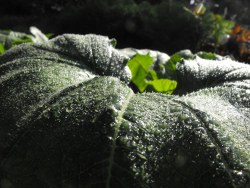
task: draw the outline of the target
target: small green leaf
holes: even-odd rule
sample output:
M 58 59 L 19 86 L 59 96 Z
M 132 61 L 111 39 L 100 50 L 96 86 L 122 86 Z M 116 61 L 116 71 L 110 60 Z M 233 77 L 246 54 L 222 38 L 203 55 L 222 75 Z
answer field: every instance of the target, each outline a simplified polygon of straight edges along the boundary
M 152 63 L 153 63 L 153 59 L 149 54 L 147 55 L 140 55 L 138 52 L 135 57 L 130 60 L 129 60 L 127 64 L 131 71 L 132 75 L 132 79 L 131 79 L 135 84 L 141 92 L 143 92 L 147 86 L 145 79 L 149 71 L 149 68 Z
M 0 43 L 0 54 L 3 54 L 5 50 L 3 45 L 4 44 Z
M 27 36 L 25 37 L 26 39 L 25 40 L 19 39 L 12 41 L 12 43 L 10 44 L 14 45 L 18 45 L 19 44 L 31 42 L 32 43 L 33 42 L 31 38 Z
M 168 79 L 175 80 L 177 80 L 176 71 L 176 64 L 177 62 L 181 62 L 182 58 L 179 54 L 174 54 L 168 61 L 165 66 Z
M 53 33 L 49 33 L 45 35 L 48 39 L 53 35 L 55 35 Z
M 181 62 L 182 58 L 182 56 L 178 54 L 175 54 L 172 56 L 171 57 L 169 60 L 171 63 L 175 65 L 177 62 Z M 175 67 L 174 65 L 174 69 L 175 71 Z
M 175 81 L 170 80 L 166 79 L 157 79 L 159 80 L 148 81 L 147 83 L 148 85 L 152 85 L 157 92 L 161 92 L 165 93 L 166 92 L 170 94 L 172 94 L 172 93 L 177 86 L 177 82 Z
M 28 40 L 32 41 L 31 37 L 27 35 L 25 35 L 22 37 L 26 40 Z
M 214 53 L 210 53 L 209 51 L 209 53 L 205 52 L 198 52 L 197 55 L 201 58 L 209 60 L 215 60 L 215 54 Z
M 114 39 L 110 39 L 110 41 L 114 48 L 116 46 L 117 42 L 117 40 L 113 38 Z
M 190 50 L 186 49 L 187 50 L 182 50 L 176 53 L 172 56 L 171 57 L 173 57 L 173 56 L 178 57 L 176 56 L 174 56 L 178 54 L 179 55 L 183 58 L 186 59 L 194 59 L 194 56 Z

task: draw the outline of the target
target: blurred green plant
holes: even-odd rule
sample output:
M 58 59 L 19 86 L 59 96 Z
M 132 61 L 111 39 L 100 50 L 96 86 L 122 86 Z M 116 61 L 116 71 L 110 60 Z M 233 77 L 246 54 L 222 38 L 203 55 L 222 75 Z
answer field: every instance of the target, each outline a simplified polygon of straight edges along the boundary
M 44 11 L 46 6 L 50 7 L 54 6 L 63 7 L 57 14 L 53 14 L 53 19 L 47 19 L 51 16 L 43 17 L 41 23 L 47 23 L 40 27 L 44 30 L 48 29 L 59 35 L 66 33 L 78 33 L 80 34 L 95 33 L 115 38 L 119 41 L 118 48 L 133 47 L 139 49 L 148 48 L 172 54 L 183 49 L 189 49 L 194 52 L 200 51 L 202 44 L 213 43 L 217 47 L 219 43 L 228 32 L 226 30 L 231 27 L 228 20 L 219 15 L 215 15 L 207 9 L 205 13 L 198 18 L 183 9 L 190 2 L 186 0 L 173 1 L 165 0 L 116 0 L 90 0 L 78 1 L 70 4 L 69 0 L 65 0 L 57 3 L 41 1 L 41 6 Z M 36 4 L 40 6 L 37 2 Z M 215 51 L 213 47 L 213 52 Z
M 0 54 L 4 53 L 7 50 L 20 44 L 27 43 L 34 43 L 47 41 L 53 34 L 51 33 L 44 35 L 40 30 L 33 26 L 30 27 L 30 33 L 31 31 L 32 35 L 24 34 L 26 33 L 17 32 L 9 30 L 0 30 Z
M 177 2 L 171 3 L 167 1 L 163 1 L 157 4 L 151 4 L 147 1 L 143 1 L 139 4 L 134 3 L 132 0 L 130 1 L 121 1 L 115 4 L 109 1 L 95 1 L 86 3 L 84 6 L 70 7 L 56 18 L 58 25 L 57 29 L 65 33 L 94 33 L 110 36 L 120 41 L 118 48 L 123 48 L 129 46 L 139 49 L 145 48 L 154 49 L 172 54 L 183 49 L 190 49 L 191 51 L 198 52 L 202 44 L 213 43 L 216 47 L 215 52 L 221 40 L 230 33 L 231 30 L 234 25 L 234 22 L 227 20 L 222 16 L 206 11 L 203 15 L 195 16 L 189 12 L 183 9 L 184 3 L 179 1 Z M 85 23 L 86 27 L 79 28 L 78 23 Z
M 66 9 L 56 16 L 54 20 L 57 20 L 54 32 L 59 34 L 68 33 L 79 33 L 83 34 L 90 33 L 95 33 L 108 36 L 115 38 L 119 41 L 117 48 L 124 48 L 130 46 L 139 49 L 147 48 L 150 49 L 154 49 L 171 54 L 184 48 L 194 51 L 196 47 L 196 41 L 200 41 L 201 31 L 201 22 L 189 13 L 183 10 L 183 3 L 177 2 L 172 3 L 165 1 L 153 5 L 146 1 L 144 1 L 139 4 L 126 0 L 119 3 L 111 3 L 107 5 L 103 2 L 97 1 L 92 1 L 83 5 L 85 6 L 73 6 Z M 79 23 L 84 23 L 82 27 L 79 27 Z
M 199 46 L 209 43 L 214 45 L 214 52 L 217 52 L 218 47 L 219 47 L 223 40 L 225 40 L 231 32 L 235 24 L 235 22 L 228 20 L 225 19 L 223 15 L 215 14 L 214 15 L 211 11 L 210 13 L 202 15 L 201 14 L 202 30 L 203 30 L 202 39 L 199 44 Z
M 31 39 L 32 38 L 27 35 L 25 35 L 24 34 L 23 39 L 17 39 L 13 41 L 12 40 L 11 47 L 14 47 L 20 44 L 25 43 L 31 43 L 35 42 Z

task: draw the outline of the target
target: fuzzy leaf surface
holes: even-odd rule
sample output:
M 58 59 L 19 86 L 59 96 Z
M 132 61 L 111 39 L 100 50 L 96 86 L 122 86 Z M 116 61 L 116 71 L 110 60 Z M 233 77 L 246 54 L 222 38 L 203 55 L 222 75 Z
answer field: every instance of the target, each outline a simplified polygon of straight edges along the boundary
M 71 35 L 67 34 L 40 44 L 23 44 L 9 50 L 0 56 L 0 181 L 2 187 L 12 186 L 21 188 L 34 187 L 38 188 L 51 187 L 77 187 L 110 188 L 123 187 L 128 188 L 135 187 L 148 188 L 171 187 L 249 187 L 250 173 L 249 169 L 250 161 L 249 139 L 250 133 L 250 97 L 250 66 L 227 59 L 220 61 L 205 60 L 197 57 L 191 60 L 186 60 L 176 63 L 177 81 L 176 95 L 171 95 L 159 93 L 149 93 L 135 94 L 126 84 L 131 79 L 131 75 L 125 62 L 126 58 L 119 52 L 114 49 L 112 43 L 107 37 L 92 35 Z

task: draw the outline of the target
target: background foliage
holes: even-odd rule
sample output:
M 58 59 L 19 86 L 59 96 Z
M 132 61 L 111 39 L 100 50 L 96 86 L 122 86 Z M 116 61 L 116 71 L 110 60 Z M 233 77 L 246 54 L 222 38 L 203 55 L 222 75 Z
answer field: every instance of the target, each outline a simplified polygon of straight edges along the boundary
M 45 33 L 54 33 L 54 37 L 66 33 L 84 34 L 93 33 L 108 36 L 112 38 L 116 38 L 119 42 L 116 48 L 122 48 L 130 46 L 138 49 L 147 48 L 164 52 L 170 54 L 183 49 L 189 49 L 195 53 L 201 50 L 216 52 L 219 41 L 224 35 L 229 34 L 233 24 L 225 24 L 226 22 L 235 21 L 245 24 L 249 22 L 249 13 L 248 9 L 250 2 L 245 0 L 234 1 L 230 0 L 206 0 L 205 5 L 207 9 L 204 15 L 197 17 L 184 10 L 184 5 L 190 9 L 189 0 L 180 0 L 176 1 L 170 0 L 59 0 L 34 0 L 30 1 L 26 0 L 11 0 L 5 5 L 0 7 L 0 29 L 9 29 L 16 31 L 28 33 L 28 28 L 33 25 L 40 29 Z

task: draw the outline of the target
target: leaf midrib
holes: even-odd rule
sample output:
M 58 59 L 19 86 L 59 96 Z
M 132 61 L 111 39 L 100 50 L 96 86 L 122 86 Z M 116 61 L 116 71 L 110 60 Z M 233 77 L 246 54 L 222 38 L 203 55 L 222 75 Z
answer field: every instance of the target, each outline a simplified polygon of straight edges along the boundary
M 123 115 L 126 109 L 131 98 L 132 98 L 134 94 L 135 93 L 131 90 L 127 97 L 127 98 L 122 107 L 120 112 L 119 113 L 118 118 L 115 124 L 116 124 L 115 127 L 115 132 L 112 139 L 113 139 L 112 149 L 109 162 L 108 173 L 108 177 L 106 183 L 106 188 L 110 188 L 109 183 L 112 175 L 111 174 L 112 167 L 114 162 L 114 156 L 116 145 L 116 140 L 118 136 L 119 129 L 121 124 Z

